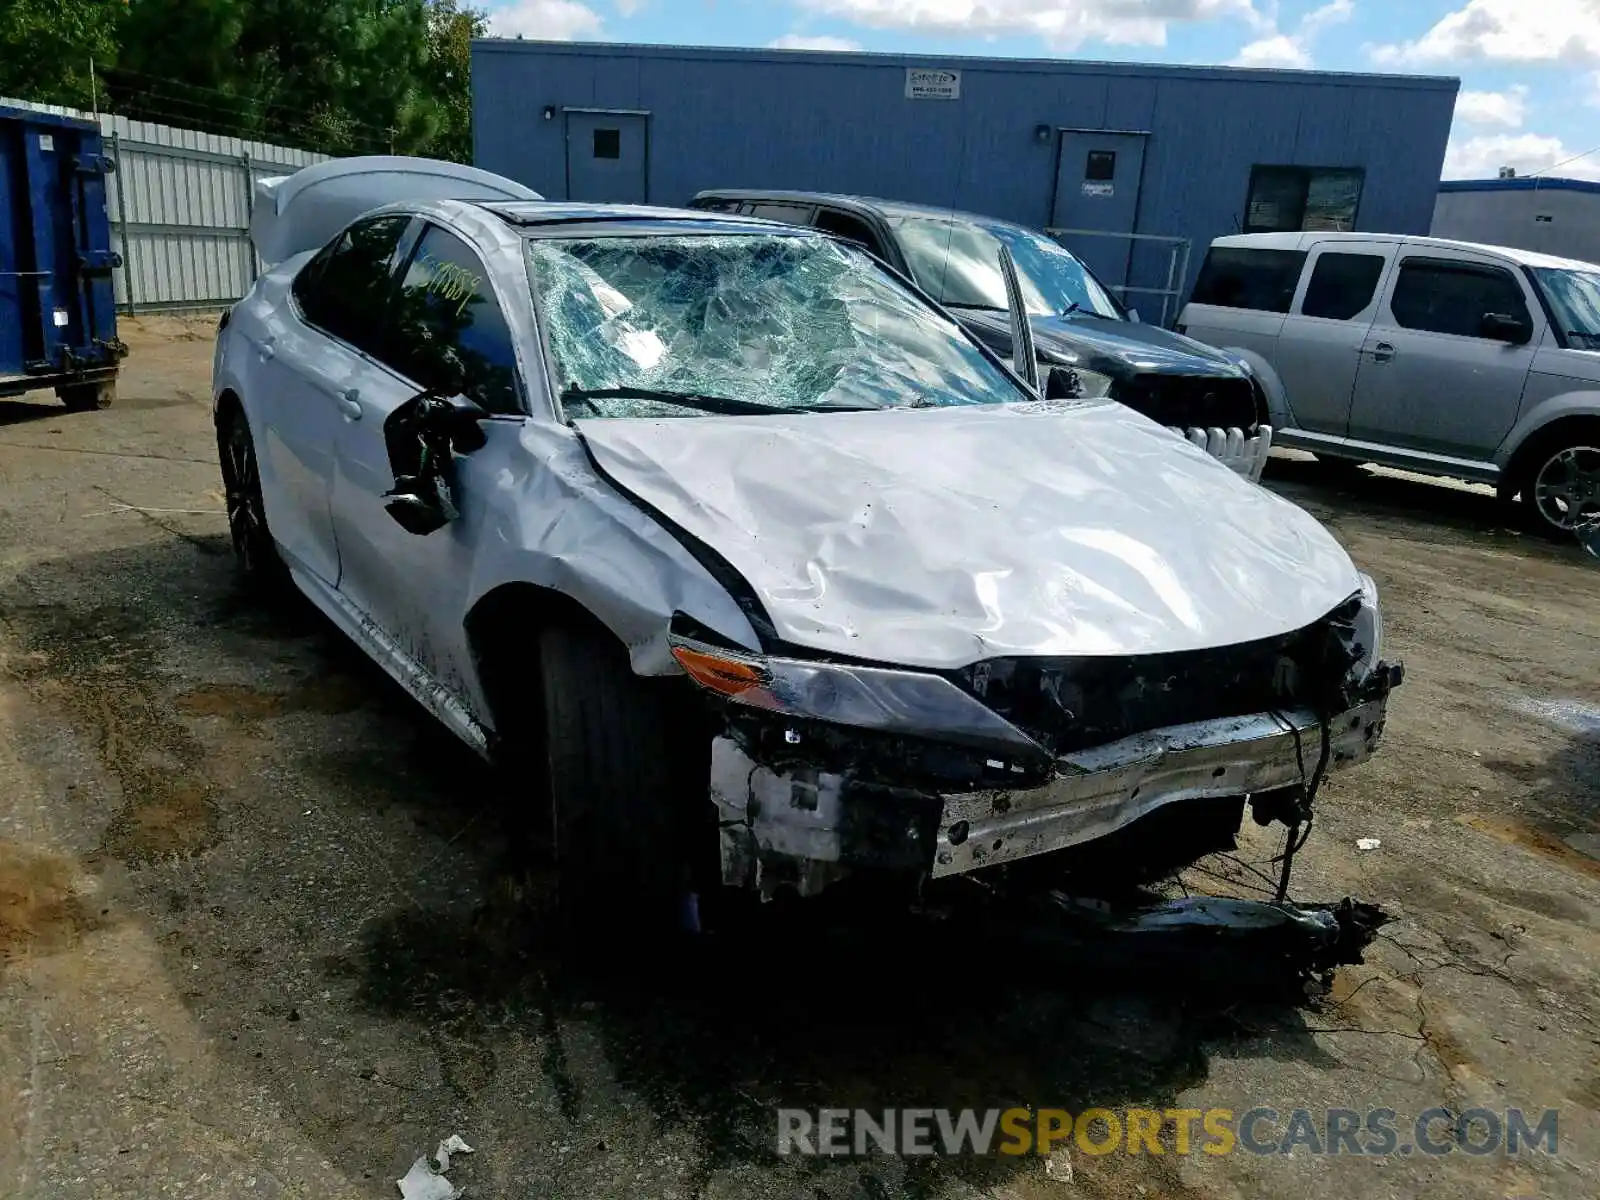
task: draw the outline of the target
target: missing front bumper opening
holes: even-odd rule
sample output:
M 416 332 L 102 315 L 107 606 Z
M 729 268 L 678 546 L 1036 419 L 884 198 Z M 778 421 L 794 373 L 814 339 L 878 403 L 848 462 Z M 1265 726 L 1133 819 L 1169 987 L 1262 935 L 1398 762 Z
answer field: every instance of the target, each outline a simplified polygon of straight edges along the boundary
M 1169 726 L 1061 756 L 1043 786 L 950 793 L 864 783 L 845 772 L 769 767 L 754 760 L 730 737 L 713 743 L 711 794 L 720 816 L 723 883 L 759 889 L 765 896 L 782 887 L 810 895 L 856 869 L 868 868 L 938 878 L 1031 859 L 1102 841 L 1163 809 L 1188 802 L 1236 802 L 1229 810 L 1236 829 L 1244 797 L 1305 784 L 1319 754 L 1321 722 L 1309 709 L 1284 713 L 1261 713 Z M 1386 693 L 1329 718 L 1329 768 L 1347 767 L 1368 759 L 1382 738 Z M 1217 848 L 1198 831 L 1187 863 Z

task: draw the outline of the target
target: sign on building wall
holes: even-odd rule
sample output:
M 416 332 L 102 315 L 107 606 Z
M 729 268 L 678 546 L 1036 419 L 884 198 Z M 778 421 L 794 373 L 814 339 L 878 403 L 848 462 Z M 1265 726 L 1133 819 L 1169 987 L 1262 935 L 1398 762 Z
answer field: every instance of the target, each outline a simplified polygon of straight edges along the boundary
M 955 101 L 960 99 L 961 87 L 961 72 L 957 70 L 922 68 L 906 68 L 905 97 L 910 100 L 942 100 Z

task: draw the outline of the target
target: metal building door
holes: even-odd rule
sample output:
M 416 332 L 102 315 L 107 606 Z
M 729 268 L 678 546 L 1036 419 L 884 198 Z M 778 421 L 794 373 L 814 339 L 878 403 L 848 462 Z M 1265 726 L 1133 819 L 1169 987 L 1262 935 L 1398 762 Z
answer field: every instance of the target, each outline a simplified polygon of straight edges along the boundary
M 574 110 L 566 112 L 567 195 L 570 200 L 615 203 L 646 203 L 648 195 L 648 119 L 645 114 Z
M 1121 233 L 1134 233 L 1146 142 L 1144 134 L 1063 129 L 1061 136 L 1052 226 L 1058 229 L 1088 230 Z M 1114 287 L 1127 284 L 1132 241 L 1124 238 L 1065 235 L 1060 239 L 1108 285 Z

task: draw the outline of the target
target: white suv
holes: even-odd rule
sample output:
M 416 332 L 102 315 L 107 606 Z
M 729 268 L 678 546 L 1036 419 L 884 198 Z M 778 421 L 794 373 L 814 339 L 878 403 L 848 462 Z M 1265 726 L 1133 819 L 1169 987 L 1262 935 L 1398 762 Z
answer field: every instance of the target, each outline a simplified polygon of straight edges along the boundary
M 1266 388 L 1276 443 L 1312 451 L 1333 464 L 1375 463 L 1496 485 L 1505 501 L 1520 496 L 1529 515 L 1545 532 L 1564 533 L 1600 510 L 1600 266 L 1508 248 L 1398 235 L 1314 232 L 1229 236 L 1214 241 L 1178 328 L 1193 337 L 1236 353 L 1251 363 Z

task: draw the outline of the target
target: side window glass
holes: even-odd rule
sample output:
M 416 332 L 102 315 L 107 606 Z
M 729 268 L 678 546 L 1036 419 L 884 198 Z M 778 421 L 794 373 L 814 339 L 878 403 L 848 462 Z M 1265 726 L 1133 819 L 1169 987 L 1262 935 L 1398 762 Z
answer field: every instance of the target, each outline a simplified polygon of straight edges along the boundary
M 307 321 L 330 334 L 371 353 L 378 353 L 383 314 L 389 298 L 396 249 L 411 219 L 401 214 L 361 222 L 348 229 L 304 267 L 293 284 L 293 294 Z
M 1482 324 L 1485 314 L 1501 314 L 1527 323 L 1529 319 L 1522 291 L 1508 271 L 1498 267 L 1447 260 L 1410 257 L 1402 261 L 1390 305 L 1396 323 L 1403 328 L 1471 337 L 1484 337 Z
M 1192 296 L 1193 303 L 1280 313 L 1288 313 L 1307 256 L 1305 251 L 1242 248 L 1238 247 L 1213 247 L 1207 254 Z
M 813 224 L 817 229 L 852 241 L 871 254 L 880 259 L 885 258 L 879 240 L 867 223 L 851 215 L 827 209 L 819 209 Z
M 811 206 L 775 203 L 757 203 L 752 206 L 751 215 L 759 218 L 796 225 L 808 225 L 813 210 Z
M 462 393 L 493 413 L 517 413 L 516 360 L 509 328 L 485 269 L 475 252 L 451 233 L 431 225 L 423 235 L 401 281 L 386 340 L 385 360 L 424 387 L 448 387 L 453 379 L 465 380 Z
M 1382 255 L 1324 252 L 1317 258 L 1302 306 L 1302 315 L 1349 321 L 1368 307 L 1383 272 L 1385 261 Z

